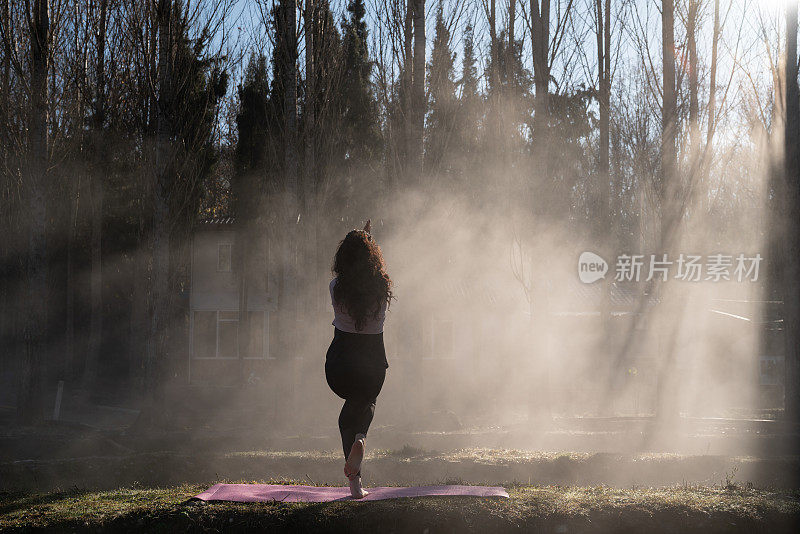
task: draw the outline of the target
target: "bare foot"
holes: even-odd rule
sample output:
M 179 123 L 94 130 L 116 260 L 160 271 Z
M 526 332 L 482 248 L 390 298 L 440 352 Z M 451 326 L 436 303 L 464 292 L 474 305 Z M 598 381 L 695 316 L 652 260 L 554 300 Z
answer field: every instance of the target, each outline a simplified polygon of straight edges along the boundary
M 362 434 L 358 434 L 352 446 L 345 465 L 345 474 L 348 478 L 358 473 L 363 459 L 365 448 L 365 436 Z
M 356 499 L 363 498 L 370 493 L 363 489 L 360 475 L 350 479 L 350 484 L 351 496 Z

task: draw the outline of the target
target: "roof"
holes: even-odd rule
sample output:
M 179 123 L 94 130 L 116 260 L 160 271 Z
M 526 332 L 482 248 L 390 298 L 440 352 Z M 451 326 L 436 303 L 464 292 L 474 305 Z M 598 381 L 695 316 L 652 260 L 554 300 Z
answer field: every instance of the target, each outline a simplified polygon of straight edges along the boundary
M 215 217 L 200 219 L 198 222 L 199 225 L 205 225 L 228 224 L 233 224 L 236 218 L 228 216 L 229 217 Z
M 200 219 L 195 222 L 194 230 L 220 230 L 218 229 L 232 230 L 235 226 L 235 217 L 213 217 L 211 218 L 206 218 Z

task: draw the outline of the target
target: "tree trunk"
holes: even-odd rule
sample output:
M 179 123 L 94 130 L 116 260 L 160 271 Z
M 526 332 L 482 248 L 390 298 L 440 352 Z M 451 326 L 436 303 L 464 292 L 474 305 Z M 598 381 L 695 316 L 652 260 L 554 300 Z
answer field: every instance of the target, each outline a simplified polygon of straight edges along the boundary
M 316 172 L 315 136 L 316 120 L 315 105 L 317 97 L 316 72 L 316 60 L 318 52 L 315 41 L 317 34 L 317 6 L 315 0 L 306 0 L 304 23 L 305 23 L 305 55 L 306 85 L 307 89 L 305 97 L 305 147 L 303 193 L 303 207 L 305 214 L 305 232 L 308 245 L 306 252 L 308 259 L 303 263 L 311 268 L 306 270 L 311 287 L 316 288 L 318 283 L 317 258 L 317 222 L 315 178 Z M 307 299 L 304 312 L 312 319 L 317 309 L 316 297 L 318 293 L 313 290 L 307 292 Z
M 511 89 L 511 101 L 509 101 L 507 93 L 501 97 L 500 114 L 502 147 L 504 171 L 506 181 L 503 185 L 506 192 L 504 198 L 506 209 L 511 212 L 515 196 L 513 165 L 514 140 L 518 117 L 509 111 L 516 109 L 518 96 L 514 90 L 514 83 L 510 76 L 509 66 L 513 64 L 515 57 L 516 0 L 510 0 L 508 11 L 508 45 L 506 49 L 507 57 L 505 61 L 507 70 L 506 85 L 501 86 L 501 90 Z
M 672 219 L 675 215 L 672 211 L 669 200 L 670 196 L 669 191 L 674 185 L 676 165 L 676 130 L 677 126 L 676 109 L 677 105 L 675 81 L 674 21 L 674 9 L 673 0 L 662 0 L 662 66 L 663 78 L 662 123 L 661 182 L 658 190 L 661 203 L 661 210 L 662 242 L 664 244 L 671 225 Z
M 677 193 L 676 168 L 676 129 L 677 125 L 676 108 L 675 67 L 674 42 L 674 9 L 673 0 L 664 0 L 662 4 L 662 60 L 663 82 L 662 121 L 662 149 L 661 158 L 662 172 L 659 193 L 661 208 L 660 246 L 663 252 L 669 253 L 670 241 L 679 216 L 672 198 Z M 673 393 L 674 375 L 674 352 L 671 340 L 667 339 L 664 343 L 659 342 L 659 355 L 662 360 L 657 379 L 656 396 L 656 415 L 662 424 L 659 429 L 668 428 L 668 422 L 677 416 L 676 405 L 669 402 Z M 666 331 L 669 320 L 665 316 L 661 322 L 661 331 Z M 673 328 L 677 328 L 678 322 L 672 320 Z
M 307 214 L 310 203 L 315 165 L 315 145 L 314 140 L 316 87 L 314 57 L 315 14 L 316 6 L 314 0 L 305 0 L 304 19 L 305 57 L 306 85 L 304 113 L 304 161 L 302 193 L 304 208 Z
M 287 189 L 296 199 L 298 192 L 297 183 L 298 179 L 297 136 L 297 51 L 296 28 L 296 0 L 287 0 L 287 17 L 284 36 L 287 54 L 284 59 L 287 72 L 284 107 L 285 117 L 285 168 L 287 184 Z
M 143 251 L 151 249 L 150 243 L 145 233 L 145 214 L 140 204 L 139 212 L 137 216 L 138 221 L 137 250 L 133 258 L 133 271 L 132 275 L 133 281 L 132 304 L 129 329 L 131 342 L 129 349 L 129 367 L 132 371 L 131 384 L 133 391 L 140 394 L 144 392 L 145 368 L 148 334 L 147 321 L 148 323 L 149 295 L 147 289 L 149 280 L 148 263 L 148 257 Z
M 509 0 L 509 12 L 508 10 L 509 20 L 508 35 L 509 51 L 513 54 L 513 49 L 515 38 L 515 30 L 516 4 L 516 0 Z
M 91 178 L 91 210 L 92 215 L 90 244 L 91 252 L 90 297 L 90 321 L 89 344 L 83 378 L 83 384 L 85 388 L 90 389 L 96 384 L 98 363 L 101 347 L 103 318 L 102 299 L 102 224 L 103 194 L 101 180 L 98 169 L 94 169 Z
M 694 171 L 700 156 L 700 134 L 698 94 L 699 90 L 698 83 L 698 69 L 699 65 L 697 49 L 697 27 L 699 19 L 699 0 L 689 0 L 688 4 L 687 23 L 687 44 L 689 56 L 689 96 L 690 156 L 692 163 L 692 170 Z
M 3 173 L 7 172 L 9 160 L 11 142 L 10 135 L 9 120 L 10 114 L 9 109 L 10 103 L 9 98 L 10 92 L 11 56 L 10 39 L 3 39 L 2 82 L 2 91 L 0 94 L 0 149 L 2 152 L 0 155 Z M 7 35 L 12 33 L 10 6 L 9 0 L 0 0 L 0 26 Z M 4 175 L 4 180 L 8 178 L 8 175 Z
M 610 0 L 595 0 L 595 13 L 597 20 L 597 31 L 596 35 L 598 68 L 599 138 L 598 173 L 599 184 L 595 205 L 596 229 L 599 236 L 608 235 L 610 199 L 611 190 L 610 185 L 610 44 Z
M 496 0 L 490 0 L 489 24 L 490 40 L 490 52 L 492 64 L 490 73 L 491 83 L 496 90 L 499 86 L 499 65 L 496 15 Z
M 64 378 L 70 382 L 74 377 L 75 347 L 75 274 L 74 269 L 79 197 L 81 185 L 80 174 L 77 174 L 70 179 L 69 196 L 69 207 L 67 235 L 66 284 L 65 364 Z M 79 80 L 76 99 L 77 104 L 76 119 L 76 125 L 82 125 L 85 110 L 84 103 L 83 83 L 85 82 L 85 70 L 82 62 L 77 62 L 75 77 Z M 74 42 L 75 50 L 80 50 L 80 33 L 77 29 L 81 27 L 82 19 L 82 11 L 77 2 L 74 7 Z M 78 133 L 78 152 L 82 155 L 84 148 L 84 137 Z
M 95 102 L 92 127 L 94 167 L 91 177 L 92 181 L 91 261 L 91 270 L 90 297 L 91 307 L 89 347 L 84 375 L 84 387 L 91 388 L 96 384 L 102 340 L 103 319 L 102 298 L 102 288 L 103 284 L 102 265 L 103 187 L 102 181 L 105 174 L 104 128 L 106 107 L 105 96 L 105 63 L 107 0 L 99 0 L 99 23 L 96 32 L 96 42 L 97 52 L 96 67 L 97 85 L 95 89 Z
M 424 157 L 424 149 L 423 140 L 426 105 L 425 92 L 425 50 L 426 46 L 425 33 L 425 0 L 415 0 L 413 21 L 414 29 L 414 36 L 412 104 L 412 126 L 413 136 L 411 149 L 412 174 L 416 183 L 422 184 L 422 177 Z
M 413 51 L 412 53 L 413 31 L 413 19 L 414 7 L 416 0 L 406 0 L 406 10 L 404 23 L 403 64 L 402 78 L 403 98 L 402 102 L 403 108 L 402 112 L 403 120 L 403 131 L 401 151 L 402 159 L 402 166 L 406 180 L 410 174 L 411 162 L 411 150 L 413 133 L 412 120 L 412 109 Z
M 787 45 L 785 61 L 786 80 L 785 161 L 785 189 L 787 196 L 786 228 L 788 232 L 787 246 L 784 290 L 785 358 L 785 415 L 788 421 L 800 422 L 800 340 L 800 168 L 800 104 L 798 86 L 797 34 L 798 30 L 798 2 L 794 0 L 786 5 L 786 23 Z
M 598 65 L 599 143 L 598 168 L 598 187 L 596 192 L 594 232 L 603 257 L 613 258 L 613 241 L 614 233 L 611 218 L 612 195 L 610 165 L 610 8 L 611 0 L 596 0 L 595 4 L 597 21 L 597 30 L 596 34 Z M 600 309 L 601 329 L 599 342 L 601 354 L 609 355 L 608 361 L 615 361 L 624 364 L 618 360 L 612 360 L 611 355 L 613 338 L 611 316 L 611 304 L 612 276 L 607 276 L 601 281 L 602 287 Z M 619 365 L 613 365 L 610 370 L 616 376 L 619 372 Z M 600 410 L 609 410 L 611 406 L 605 403 Z M 607 411 L 602 415 L 611 415 Z
M 297 130 L 297 75 L 296 0 L 289 0 L 286 13 L 285 32 L 281 38 L 285 40 L 286 55 L 283 59 L 287 70 L 284 106 L 285 126 L 285 166 L 287 203 L 287 231 L 284 236 L 284 244 L 286 251 L 284 264 L 281 296 L 282 300 L 281 325 L 282 346 L 284 362 L 287 366 L 284 370 L 289 391 L 284 400 L 292 406 L 298 389 L 292 372 L 296 364 L 297 352 L 297 316 L 298 306 L 297 283 L 298 263 L 297 259 L 298 247 L 298 232 L 297 228 L 299 211 L 298 194 L 298 161 L 296 148 Z
M 719 0 L 714 0 L 714 14 L 710 71 L 709 97 L 708 104 L 708 120 L 705 150 L 706 154 L 712 154 L 713 144 L 713 139 L 716 126 L 716 101 L 717 89 L 716 85 L 718 57 L 718 48 L 720 33 L 720 4 Z M 700 215 L 705 214 L 708 196 L 707 179 L 710 172 L 711 157 L 707 156 L 702 163 L 698 189 L 701 195 L 699 206 Z
M 539 165 L 546 163 L 540 160 L 546 154 L 545 146 L 549 111 L 548 106 L 548 98 L 550 71 L 549 56 L 550 6 L 550 0 L 541 0 L 541 9 L 538 0 L 530 0 L 531 13 L 532 53 L 533 60 L 535 93 L 534 104 L 534 142 L 536 146 L 535 152 Z
M 500 114 L 501 103 L 500 94 L 501 89 L 499 65 L 499 46 L 497 32 L 496 0 L 490 0 L 488 17 L 490 43 L 490 67 L 488 85 L 488 106 L 486 127 L 488 134 L 485 149 L 491 153 L 499 152 L 500 145 L 502 122 Z M 493 181 L 498 185 L 505 173 L 500 172 Z
M 68 381 L 73 380 L 75 352 L 75 274 L 74 270 L 77 216 L 79 182 L 74 178 L 70 180 L 69 203 L 69 208 L 67 235 L 66 268 L 66 306 L 64 379 Z
M 171 0 L 159 0 L 156 16 L 158 21 L 158 54 L 156 138 L 153 170 L 154 176 L 153 236 L 152 285 L 153 302 L 145 364 L 145 385 L 149 394 L 149 404 L 146 424 L 152 425 L 162 416 L 161 411 L 163 397 L 166 324 L 169 308 L 169 257 L 170 239 L 168 205 L 168 174 L 170 170 L 170 154 L 168 122 L 167 114 L 171 101 L 170 64 L 169 56 L 171 45 Z
M 7 124 L 9 113 L 9 105 L 10 83 L 11 57 L 10 40 L 4 39 L 2 70 L 2 86 L 3 90 L 0 103 L 2 116 L 2 127 L 5 128 Z M 2 16 L 2 25 L 3 31 L 9 34 L 13 31 L 10 26 L 11 17 L 9 0 L 0 0 L 0 16 Z M 4 163 L 6 161 L 8 145 L 7 139 L 3 139 L 4 143 L 3 150 Z M 4 132 L 3 137 L 9 135 Z
M 47 115 L 48 107 L 48 49 L 49 17 L 48 2 L 44 0 L 35 0 L 30 27 L 31 59 L 31 110 L 29 126 L 28 195 L 29 238 L 27 261 L 28 295 L 28 307 L 26 320 L 25 351 L 20 377 L 17 411 L 19 421 L 28 424 L 43 420 L 43 405 L 42 390 L 44 378 L 43 359 L 47 320 L 47 257 L 46 228 L 47 220 L 45 190 L 48 155 Z

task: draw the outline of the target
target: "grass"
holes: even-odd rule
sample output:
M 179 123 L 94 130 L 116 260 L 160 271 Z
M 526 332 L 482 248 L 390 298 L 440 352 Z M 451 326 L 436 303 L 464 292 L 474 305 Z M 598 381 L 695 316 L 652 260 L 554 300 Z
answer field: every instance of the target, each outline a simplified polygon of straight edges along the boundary
M 800 493 L 773 492 L 741 487 L 732 482 L 726 487 L 678 486 L 674 487 L 621 489 L 602 486 L 535 486 L 524 484 L 507 484 L 510 499 L 432 497 L 365 502 L 303 503 L 202 503 L 186 499 L 206 489 L 208 485 L 184 485 L 162 488 L 135 487 L 96 492 L 74 489 L 42 494 L 0 493 L 0 530 L 99 531 L 119 532 L 236 531 L 261 529 L 295 532 L 320 531 L 345 532 L 487 532 L 507 531 L 592 532 L 795 532 L 800 520 Z M 301 484 L 309 481 L 274 479 L 264 482 Z M 459 480 L 442 480 L 453 484 Z
M 565 485 L 588 486 L 604 484 L 616 487 L 675 485 L 688 481 L 701 485 L 724 485 L 730 480 L 742 485 L 750 483 L 758 489 L 800 489 L 800 456 L 775 456 L 762 458 L 664 454 L 630 454 L 528 451 L 509 449 L 463 448 L 444 451 L 426 450 L 407 444 L 395 449 L 368 449 L 365 457 L 368 465 L 366 480 L 368 484 L 381 485 L 395 482 L 401 484 L 429 484 L 446 477 L 457 476 L 472 484 L 501 484 L 516 480 L 538 485 Z M 340 449 L 309 451 L 256 450 L 252 451 L 179 453 L 166 451 L 134 453 L 125 455 L 0 462 L 0 491 L 44 492 L 76 485 L 82 488 L 102 490 L 133 486 L 137 482 L 148 487 L 169 487 L 185 483 L 204 483 L 210 480 L 250 478 L 264 480 L 283 477 L 303 480 L 308 483 L 340 483 L 343 458 Z

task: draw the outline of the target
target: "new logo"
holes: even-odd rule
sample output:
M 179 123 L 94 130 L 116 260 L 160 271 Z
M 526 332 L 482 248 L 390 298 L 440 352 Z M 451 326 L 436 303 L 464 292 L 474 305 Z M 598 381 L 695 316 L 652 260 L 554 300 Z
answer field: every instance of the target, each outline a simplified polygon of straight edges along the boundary
M 608 270 L 608 264 L 603 258 L 592 252 L 586 251 L 580 254 L 578 262 L 578 274 L 581 281 L 586 284 L 592 283 L 604 277 Z

